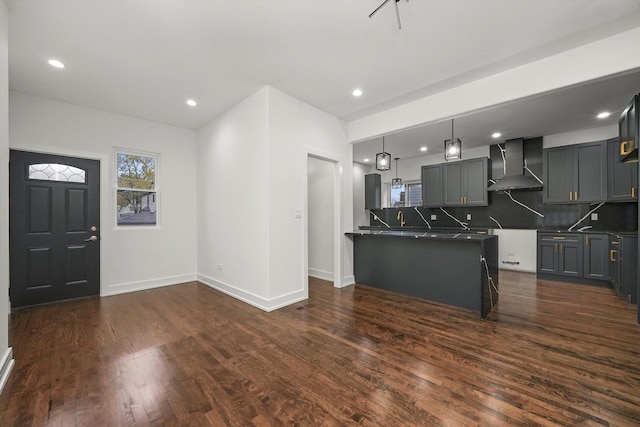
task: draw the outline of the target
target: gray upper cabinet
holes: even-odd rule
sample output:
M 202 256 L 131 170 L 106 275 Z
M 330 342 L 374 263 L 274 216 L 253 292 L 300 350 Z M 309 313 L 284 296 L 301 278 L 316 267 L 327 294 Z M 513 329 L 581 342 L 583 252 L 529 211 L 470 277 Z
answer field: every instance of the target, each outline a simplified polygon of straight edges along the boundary
M 603 202 L 607 200 L 607 145 L 605 140 L 581 144 L 545 149 L 544 153 L 543 172 L 545 184 L 543 192 L 543 203 L 580 203 Z
M 488 201 L 487 184 L 489 177 L 489 158 L 480 158 L 450 163 L 442 164 L 444 206 L 488 206 Z
M 620 149 L 620 138 L 615 138 L 607 141 L 609 153 L 608 160 L 608 200 L 614 202 L 637 201 L 638 179 L 638 163 L 634 162 L 618 162 Z
M 422 206 L 427 207 L 440 207 L 443 205 L 442 190 L 442 165 L 440 164 L 432 165 L 422 166 L 421 173 L 422 202 Z
M 365 175 L 365 209 L 381 209 L 381 175 L 376 173 Z

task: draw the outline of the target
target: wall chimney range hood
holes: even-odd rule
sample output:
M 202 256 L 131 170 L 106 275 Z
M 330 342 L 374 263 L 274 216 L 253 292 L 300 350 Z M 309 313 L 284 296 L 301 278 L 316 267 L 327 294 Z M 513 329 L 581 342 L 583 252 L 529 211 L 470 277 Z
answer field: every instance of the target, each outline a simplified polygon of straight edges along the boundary
M 505 151 L 504 155 L 505 167 L 505 177 L 488 187 L 488 191 L 530 190 L 535 190 L 543 188 L 543 184 L 534 178 L 524 175 L 525 165 L 524 166 L 523 138 L 505 141 Z

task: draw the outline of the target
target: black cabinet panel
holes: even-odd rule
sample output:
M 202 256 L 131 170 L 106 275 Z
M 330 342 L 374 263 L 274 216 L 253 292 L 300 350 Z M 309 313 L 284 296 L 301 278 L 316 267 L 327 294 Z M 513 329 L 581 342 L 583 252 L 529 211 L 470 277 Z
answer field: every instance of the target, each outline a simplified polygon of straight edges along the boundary
M 440 164 L 432 165 L 422 166 L 421 172 L 422 204 L 425 207 L 441 207 L 443 204 L 443 193 L 442 170 L 442 165 Z
M 365 175 L 365 209 L 381 209 L 381 175 L 375 173 Z
M 607 141 L 608 147 L 608 194 L 607 199 L 614 202 L 623 201 L 637 201 L 638 179 L 638 162 L 620 162 L 617 155 L 620 151 L 620 138 L 615 138 Z
M 583 277 L 593 279 L 608 280 L 609 276 L 609 260 L 608 256 L 609 244 L 609 236 L 605 234 L 588 234 L 584 236 L 584 254 Z
M 489 175 L 489 158 L 478 158 L 473 159 L 443 164 L 443 182 L 444 206 L 488 206 L 488 194 L 487 190 Z
M 545 184 L 543 198 L 544 203 L 580 203 L 603 202 L 607 200 L 607 150 L 606 141 L 597 141 L 588 143 L 552 148 L 544 150 L 544 178 Z

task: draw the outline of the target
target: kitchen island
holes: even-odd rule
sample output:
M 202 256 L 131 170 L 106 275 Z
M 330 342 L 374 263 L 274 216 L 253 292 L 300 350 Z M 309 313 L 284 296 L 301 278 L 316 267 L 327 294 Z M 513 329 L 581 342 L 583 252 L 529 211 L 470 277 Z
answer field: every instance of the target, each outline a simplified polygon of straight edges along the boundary
M 370 230 L 360 230 L 345 234 L 354 240 L 354 270 L 356 283 L 465 308 L 479 312 L 482 319 L 486 317 L 498 300 L 498 236 L 483 234 L 427 231 Z

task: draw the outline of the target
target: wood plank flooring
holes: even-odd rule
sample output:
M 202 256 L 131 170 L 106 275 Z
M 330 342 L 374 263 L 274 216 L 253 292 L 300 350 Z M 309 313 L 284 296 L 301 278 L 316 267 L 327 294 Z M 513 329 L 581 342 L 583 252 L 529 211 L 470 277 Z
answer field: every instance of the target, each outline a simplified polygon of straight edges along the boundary
M 267 314 L 196 282 L 106 298 L 78 300 L 16 311 L 10 317 L 10 342 L 17 362 L 0 399 L 0 426 L 282 426 L 343 426 L 350 425 L 387 426 L 640 425 L 640 327 L 635 322 L 637 309 L 616 296 L 611 289 L 536 280 L 534 274 L 500 272 L 501 299 L 488 319 L 481 322 L 477 313 L 361 286 L 336 289 L 326 282 L 310 279 L 310 300 Z

